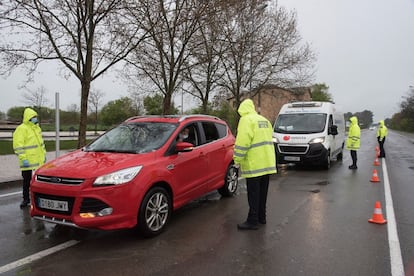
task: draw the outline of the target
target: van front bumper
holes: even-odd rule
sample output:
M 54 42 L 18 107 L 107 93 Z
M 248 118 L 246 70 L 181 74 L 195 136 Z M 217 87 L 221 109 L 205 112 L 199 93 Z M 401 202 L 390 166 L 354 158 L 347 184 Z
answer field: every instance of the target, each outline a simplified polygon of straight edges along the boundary
M 328 154 L 328 150 L 322 144 L 318 143 L 312 144 L 280 144 L 274 143 L 275 147 L 277 162 L 279 164 L 293 163 L 302 164 L 321 164 L 326 158 Z

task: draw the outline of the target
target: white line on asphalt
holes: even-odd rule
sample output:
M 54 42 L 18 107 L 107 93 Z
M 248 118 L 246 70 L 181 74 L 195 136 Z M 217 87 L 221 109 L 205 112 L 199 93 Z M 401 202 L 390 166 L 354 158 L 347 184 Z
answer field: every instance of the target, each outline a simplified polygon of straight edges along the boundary
M 385 159 L 382 159 L 382 164 L 384 181 L 385 201 L 386 207 L 387 221 L 388 239 L 390 252 L 391 274 L 393 276 L 404 276 L 404 267 L 403 265 L 401 251 L 394 211 L 393 204 L 387 169 Z
M 39 252 L 24 258 L 11 263 L 0 267 L 0 274 L 17 268 L 21 266 L 32 262 L 59 251 L 75 245 L 80 242 L 79 241 L 73 240 L 69 240 L 69 241 L 45 250 Z
M 0 198 L 10 196 L 21 194 L 21 192 L 12 192 L 14 193 L 0 194 Z

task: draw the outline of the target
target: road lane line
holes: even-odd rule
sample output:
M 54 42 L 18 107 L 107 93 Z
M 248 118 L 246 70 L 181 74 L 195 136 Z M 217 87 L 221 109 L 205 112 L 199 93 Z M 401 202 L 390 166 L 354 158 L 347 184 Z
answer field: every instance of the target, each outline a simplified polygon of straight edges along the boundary
M 21 192 L 14 192 L 12 193 L 2 194 L 1 193 L 0 198 L 10 196 L 21 194 Z
M 72 246 L 76 245 L 80 241 L 73 240 L 69 240 L 69 241 L 39 252 L 6 265 L 0 267 L 0 274 L 4 273 L 17 268 L 24 265 L 40 259 L 54 253 L 65 249 Z
M 390 186 L 386 164 L 385 159 L 382 159 L 382 165 L 384 181 L 385 201 L 386 207 L 387 221 L 388 238 L 390 253 L 391 275 L 394 276 L 405 276 L 401 252 L 400 244 L 398 236 L 397 227 L 396 223 Z

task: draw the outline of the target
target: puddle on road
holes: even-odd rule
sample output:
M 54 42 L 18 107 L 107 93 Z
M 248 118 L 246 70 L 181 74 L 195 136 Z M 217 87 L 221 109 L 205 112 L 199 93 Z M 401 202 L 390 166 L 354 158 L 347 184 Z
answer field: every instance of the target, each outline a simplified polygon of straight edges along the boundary
M 329 181 L 325 180 L 326 181 L 320 181 L 313 184 L 310 185 L 314 185 L 325 186 L 329 184 Z

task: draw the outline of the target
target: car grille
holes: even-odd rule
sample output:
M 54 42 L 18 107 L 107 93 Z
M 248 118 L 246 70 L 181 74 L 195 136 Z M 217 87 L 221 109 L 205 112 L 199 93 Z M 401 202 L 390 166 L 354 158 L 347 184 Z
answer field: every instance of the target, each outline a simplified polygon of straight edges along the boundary
M 38 193 L 34 193 L 35 204 L 38 209 L 50 213 L 68 215 L 70 215 L 72 212 L 73 207 L 75 199 L 74 197 L 69 197 L 57 196 L 45 194 Z M 68 202 L 68 211 L 64 211 L 47 209 L 39 207 L 38 203 L 40 198 L 52 200 L 64 201 Z
M 101 211 L 101 210 L 109 207 L 110 206 L 98 199 L 92 198 L 84 198 L 81 205 L 80 209 L 80 213 L 97 212 Z
M 308 150 L 309 146 L 308 145 L 302 146 L 297 146 L 291 145 L 293 146 L 287 145 L 278 145 L 279 152 L 282 153 L 292 153 L 305 154 Z
M 36 175 L 36 180 L 40 182 L 51 183 L 55 184 L 70 185 L 80 185 L 82 182 L 83 184 L 84 179 L 70 178 L 57 177 L 53 176 Z

